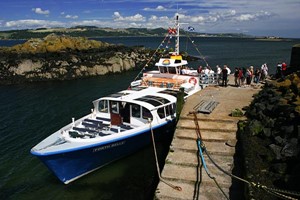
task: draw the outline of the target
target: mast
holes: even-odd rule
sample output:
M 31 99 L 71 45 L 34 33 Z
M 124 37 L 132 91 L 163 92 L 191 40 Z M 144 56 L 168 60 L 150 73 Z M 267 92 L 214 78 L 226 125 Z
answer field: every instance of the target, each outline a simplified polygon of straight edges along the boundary
M 176 38 L 175 51 L 176 55 L 179 55 L 179 28 L 180 30 L 179 22 L 179 18 L 178 13 L 176 16 L 175 25 L 177 29 L 176 33 L 177 31 Z

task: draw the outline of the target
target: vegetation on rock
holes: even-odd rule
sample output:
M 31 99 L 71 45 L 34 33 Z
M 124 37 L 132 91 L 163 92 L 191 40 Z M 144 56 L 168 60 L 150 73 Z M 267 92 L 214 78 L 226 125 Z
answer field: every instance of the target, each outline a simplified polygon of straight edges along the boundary
M 59 52 L 67 50 L 76 50 L 78 51 L 99 48 L 104 48 L 110 46 L 110 44 L 94 40 L 90 40 L 84 37 L 72 37 L 64 35 L 60 36 L 59 36 L 55 34 L 51 34 L 41 39 L 30 39 L 23 44 L 16 45 L 12 47 L 10 47 L 2 48 L 2 51 L 14 52 L 19 53 L 40 53 L 55 52 Z
M 277 81 L 273 81 L 266 83 L 263 89 L 255 98 L 246 111 L 247 120 L 240 123 L 240 133 L 239 135 L 241 143 L 245 170 L 245 178 L 250 181 L 256 183 L 272 188 L 278 188 L 283 190 L 300 191 L 300 176 L 299 172 L 300 168 L 300 114 L 299 109 L 300 73 L 298 72 L 287 76 L 285 80 Z M 246 189 L 248 193 L 248 199 L 274 199 L 274 196 L 260 189 L 251 187 L 249 184 Z

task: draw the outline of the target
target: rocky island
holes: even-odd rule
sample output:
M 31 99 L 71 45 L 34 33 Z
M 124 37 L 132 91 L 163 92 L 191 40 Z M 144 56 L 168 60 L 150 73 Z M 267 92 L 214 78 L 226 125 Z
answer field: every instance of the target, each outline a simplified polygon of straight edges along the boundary
M 12 47 L 4 47 L 0 48 L 0 84 L 13 84 L 25 82 L 55 80 L 67 80 L 108 74 L 111 73 L 117 73 L 137 68 L 138 66 L 142 66 L 149 54 L 149 50 L 142 47 L 127 47 L 120 45 L 114 45 L 94 40 L 90 40 L 84 37 L 72 37 L 64 35 L 59 36 L 54 34 L 51 34 L 41 39 L 40 38 L 30 39 L 23 44 L 16 45 Z

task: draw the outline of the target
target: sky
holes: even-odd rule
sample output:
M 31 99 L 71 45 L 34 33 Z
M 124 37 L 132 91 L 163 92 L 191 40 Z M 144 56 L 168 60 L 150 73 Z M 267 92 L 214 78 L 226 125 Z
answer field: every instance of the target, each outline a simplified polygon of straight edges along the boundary
M 185 29 L 189 26 L 193 26 L 196 32 L 207 33 L 242 33 L 254 36 L 272 36 L 290 38 L 300 38 L 300 0 L 197 0 L 184 0 L 180 1 L 156 0 L 141 0 L 137 1 L 129 0 L 1 0 L 0 5 L 1 10 L 0 15 L 0 31 L 8 30 L 23 29 L 49 28 L 56 27 L 69 27 L 83 25 L 102 27 L 121 28 L 156 28 L 160 27 L 167 28 L 173 26 L 176 13 L 178 13 L 180 22 L 182 23 L 181 28 Z

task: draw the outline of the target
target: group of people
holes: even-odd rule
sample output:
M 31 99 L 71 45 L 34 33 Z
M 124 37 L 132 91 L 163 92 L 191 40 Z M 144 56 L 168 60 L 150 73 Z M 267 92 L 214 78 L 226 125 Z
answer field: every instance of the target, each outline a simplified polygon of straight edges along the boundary
M 255 68 L 255 70 L 253 66 L 247 67 L 249 68 L 243 67 L 236 67 L 233 74 L 234 76 L 234 82 L 236 87 L 246 87 L 251 85 L 252 83 L 257 84 L 260 82 L 264 82 L 269 73 L 269 70 L 266 62 L 259 67 Z M 228 77 L 231 73 L 231 72 L 230 68 L 226 65 L 224 65 L 222 69 L 218 64 L 216 67 L 217 81 L 217 83 L 222 86 L 227 87 L 228 81 Z M 287 67 L 287 66 L 285 62 L 279 62 L 277 65 L 276 77 L 279 78 L 284 78 L 285 71 Z M 215 74 L 215 70 L 214 72 L 209 66 L 205 67 L 200 66 L 197 71 L 200 75 L 200 73 L 208 76 L 210 74 Z
M 260 68 L 256 68 L 255 71 L 253 66 L 246 68 L 245 67 L 241 68 L 236 67 L 235 69 L 234 76 L 235 86 L 240 87 L 245 87 L 250 86 L 252 82 L 256 84 L 257 84 L 260 82 L 264 82 L 266 78 L 268 75 L 268 67 L 266 63 L 264 63 Z
M 284 62 L 279 62 L 277 63 L 276 72 L 276 78 L 279 78 L 284 79 L 287 67 L 287 64 Z
M 264 63 L 260 68 L 256 68 L 254 72 L 254 66 L 251 66 L 247 68 L 243 67 L 243 68 L 236 67 L 234 73 L 234 78 L 235 86 L 239 87 L 243 87 L 250 86 L 252 82 L 257 84 L 261 81 L 265 81 L 265 80 L 268 75 L 268 67 L 266 63 Z M 219 79 L 218 83 L 222 86 L 227 87 L 228 80 L 228 76 L 232 73 L 231 72 L 230 68 L 226 65 L 224 65 L 222 69 L 217 64 L 216 69 L 217 67 L 217 72 Z

